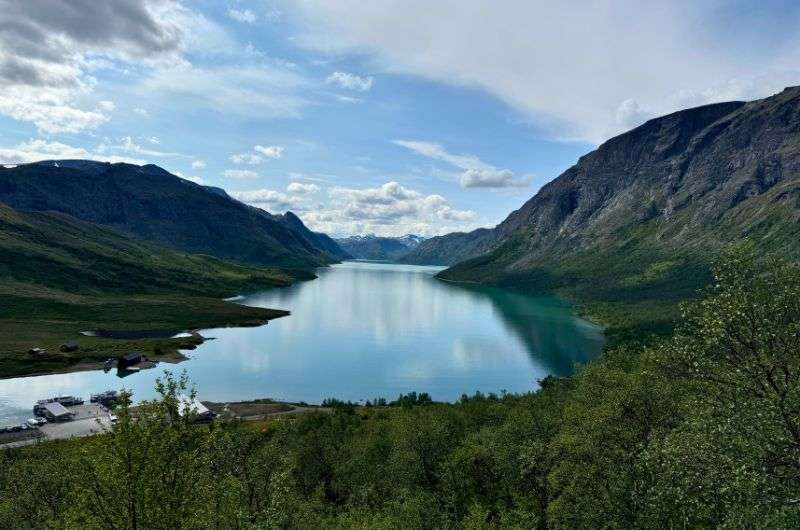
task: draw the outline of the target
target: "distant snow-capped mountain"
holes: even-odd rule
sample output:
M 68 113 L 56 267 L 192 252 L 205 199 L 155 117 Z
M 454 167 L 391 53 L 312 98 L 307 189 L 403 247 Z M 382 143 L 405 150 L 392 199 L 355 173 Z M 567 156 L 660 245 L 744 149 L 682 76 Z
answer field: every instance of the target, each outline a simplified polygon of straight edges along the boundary
M 336 243 L 347 253 L 358 259 L 386 260 L 389 261 L 398 259 L 418 246 L 426 238 L 422 236 L 412 234 L 408 234 L 400 237 L 389 237 L 377 236 L 373 234 L 357 235 L 344 238 L 336 239 Z

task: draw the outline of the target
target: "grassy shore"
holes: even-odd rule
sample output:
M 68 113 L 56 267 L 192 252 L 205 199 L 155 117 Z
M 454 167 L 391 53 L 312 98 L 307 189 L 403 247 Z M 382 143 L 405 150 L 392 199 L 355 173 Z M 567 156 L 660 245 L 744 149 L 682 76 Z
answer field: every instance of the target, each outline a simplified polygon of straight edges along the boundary
M 294 281 L 315 278 L 310 271 L 257 267 L 227 262 L 208 256 L 188 254 L 142 241 L 107 228 L 80 221 L 61 214 L 18 212 L 0 203 L 0 378 L 95 368 L 106 359 L 128 351 L 137 351 L 154 360 L 181 360 L 179 350 L 195 348 L 202 341 L 201 337 L 119 340 L 83 336 L 81 332 L 99 330 L 128 331 L 178 331 L 229 326 L 255 326 L 287 314 L 283 311 L 246 307 L 221 300 L 234 294 L 289 285 Z M 58 350 L 65 341 L 76 341 L 80 349 L 64 354 Z M 34 355 L 27 353 L 31 348 L 44 348 L 47 353 Z

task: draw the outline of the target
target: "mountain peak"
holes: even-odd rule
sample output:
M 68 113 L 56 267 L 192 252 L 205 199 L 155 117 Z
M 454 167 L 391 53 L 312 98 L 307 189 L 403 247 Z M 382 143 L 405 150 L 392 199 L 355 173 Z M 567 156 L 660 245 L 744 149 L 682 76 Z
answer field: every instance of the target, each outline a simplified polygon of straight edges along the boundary
M 420 236 L 409 234 L 399 237 L 390 237 L 378 236 L 373 233 L 361 235 L 355 235 L 343 238 L 336 239 L 336 242 L 346 251 L 353 256 L 360 259 L 383 260 L 397 260 L 402 258 L 406 254 L 415 248 L 424 238 Z
M 616 252 L 626 256 L 634 253 L 649 260 L 679 263 L 675 255 L 707 255 L 729 242 L 748 236 L 766 246 L 783 244 L 794 249 L 792 232 L 800 218 L 800 132 L 800 87 L 790 87 L 778 94 L 758 101 L 718 103 L 679 111 L 649 121 L 632 130 L 608 140 L 548 184 L 496 228 L 434 238 L 423 243 L 404 260 L 413 263 L 436 256 L 446 264 L 475 258 L 444 274 L 453 279 L 517 277 L 544 268 L 547 276 L 560 274 L 568 263 L 593 262 Z
M 221 190 L 191 184 L 154 164 L 138 165 L 80 160 L 47 160 L 3 170 L 0 174 L 0 200 L 19 210 L 60 212 L 84 221 L 106 226 L 142 239 L 181 250 L 250 264 L 302 268 L 312 268 L 336 261 L 339 257 L 330 250 L 338 248 L 319 235 L 313 234 L 292 214 L 285 221 L 231 199 Z

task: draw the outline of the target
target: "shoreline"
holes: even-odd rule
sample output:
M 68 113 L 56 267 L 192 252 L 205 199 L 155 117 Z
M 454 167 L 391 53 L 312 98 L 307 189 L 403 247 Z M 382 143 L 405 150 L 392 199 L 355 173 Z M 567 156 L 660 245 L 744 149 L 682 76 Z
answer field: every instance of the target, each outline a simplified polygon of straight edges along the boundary
M 271 314 L 259 319 L 250 319 L 235 323 L 228 322 L 183 330 L 178 333 L 186 333 L 190 336 L 155 339 L 148 338 L 138 339 L 120 339 L 96 337 L 81 335 L 82 340 L 90 339 L 97 342 L 88 351 L 107 348 L 107 353 L 81 358 L 70 365 L 68 357 L 59 352 L 38 361 L 43 362 L 51 361 L 64 363 L 63 365 L 45 369 L 13 374 L 0 374 L 0 381 L 33 377 L 104 370 L 106 359 L 118 357 L 120 352 L 114 348 L 125 344 L 127 350 L 136 351 L 142 350 L 142 355 L 154 364 L 141 369 L 152 369 L 159 363 L 179 364 L 189 359 L 183 352 L 194 350 L 213 337 L 205 337 L 201 333 L 214 329 L 260 327 L 276 319 L 290 316 L 290 311 L 273 309 L 263 309 Z M 32 365 L 38 360 L 28 355 L 26 366 Z M 161 354 L 155 351 L 161 349 Z

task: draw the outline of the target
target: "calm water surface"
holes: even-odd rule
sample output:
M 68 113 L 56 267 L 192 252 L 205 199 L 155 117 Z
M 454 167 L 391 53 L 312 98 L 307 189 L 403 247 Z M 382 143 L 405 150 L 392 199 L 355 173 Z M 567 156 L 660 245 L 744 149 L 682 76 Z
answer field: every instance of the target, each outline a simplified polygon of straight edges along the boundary
M 428 392 L 437 400 L 456 400 L 462 393 L 511 391 L 520 392 L 535 389 L 537 380 L 549 374 L 569 375 L 576 363 L 583 363 L 599 355 L 603 341 L 601 329 L 575 316 L 570 306 L 555 298 L 533 297 L 495 288 L 455 286 L 432 278 L 442 268 L 359 262 L 348 262 L 318 271 L 320 279 L 246 296 L 238 302 L 254 306 L 288 309 L 293 314 L 257 328 L 233 328 L 206 330 L 202 335 L 214 338 L 188 354 L 191 360 L 175 365 L 167 364 L 120 379 L 113 371 L 107 374 L 100 371 L 0 380 L 0 425 L 27 418 L 34 400 L 58 394 L 76 394 L 88 399 L 89 394 L 112 388 L 131 388 L 137 400 L 153 397 L 153 381 L 167 368 L 175 372 L 186 370 L 202 400 L 224 401 L 268 397 L 293 401 L 318 402 L 327 397 L 356 400 L 378 397 L 392 398 L 409 391 Z

